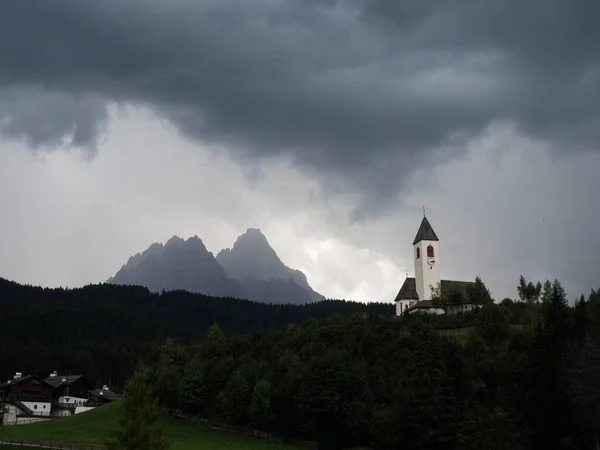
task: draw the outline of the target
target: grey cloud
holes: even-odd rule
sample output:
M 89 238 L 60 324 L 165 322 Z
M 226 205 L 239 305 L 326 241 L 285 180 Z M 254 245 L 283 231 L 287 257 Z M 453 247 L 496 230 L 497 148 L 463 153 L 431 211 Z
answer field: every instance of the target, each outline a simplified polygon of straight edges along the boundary
M 48 92 L 38 88 L 25 89 L 20 87 L 9 89 L 0 89 L 0 134 L 9 138 L 24 139 L 32 148 L 49 147 L 59 147 L 64 146 L 94 150 L 101 132 L 105 130 L 108 118 L 106 100 L 90 95 L 75 95 L 63 92 Z
M 568 147 L 593 145 L 600 136 L 599 28 L 600 6 L 596 1 L 534 0 L 525 3 L 512 0 L 438 2 L 431 0 L 366 0 L 261 2 L 257 0 L 183 1 L 166 2 L 115 0 L 98 2 L 3 0 L 0 13 L 0 82 L 5 86 L 41 86 L 52 92 L 98 96 L 108 101 L 140 103 L 151 107 L 191 138 L 222 144 L 254 156 L 291 155 L 297 165 L 319 173 L 321 178 L 361 187 L 372 202 L 363 212 L 392 197 L 410 173 L 453 139 L 470 138 L 495 120 L 515 121 L 524 131 Z M 14 119 L 10 134 L 24 133 L 35 145 L 62 134 L 70 121 L 78 124 L 82 134 L 81 143 L 88 143 L 104 119 L 101 108 L 84 108 L 84 115 L 66 105 L 52 112 L 54 133 L 41 133 L 38 124 Z

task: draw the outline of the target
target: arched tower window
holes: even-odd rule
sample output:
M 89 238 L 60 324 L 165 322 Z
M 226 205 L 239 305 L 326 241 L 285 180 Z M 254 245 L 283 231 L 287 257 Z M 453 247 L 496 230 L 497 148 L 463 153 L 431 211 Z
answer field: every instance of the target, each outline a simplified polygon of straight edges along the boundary
M 434 249 L 432 245 L 429 245 L 427 248 L 427 257 L 434 257 Z
M 419 259 L 421 255 L 420 254 L 420 248 L 417 248 L 416 251 L 416 258 Z

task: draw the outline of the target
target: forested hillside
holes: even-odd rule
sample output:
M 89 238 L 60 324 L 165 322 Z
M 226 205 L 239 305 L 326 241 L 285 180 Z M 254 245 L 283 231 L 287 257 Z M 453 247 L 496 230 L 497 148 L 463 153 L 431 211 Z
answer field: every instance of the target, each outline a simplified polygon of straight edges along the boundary
M 600 427 L 600 296 L 596 291 L 570 308 L 560 282 L 537 284 L 521 282 L 518 290 L 522 301 L 484 305 L 477 313 L 465 316 L 474 326 L 466 335 L 447 335 L 434 331 L 431 325 L 448 318 L 411 316 L 400 320 L 384 316 L 357 314 L 345 319 L 340 314 L 324 320 L 309 320 L 281 331 L 268 331 L 259 336 L 228 335 L 215 324 L 200 343 L 183 344 L 170 340 L 156 349 L 149 361 L 162 405 L 241 426 L 246 425 L 290 437 L 318 440 L 320 449 L 347 449 L 367 446 L 374 449 L 513 450 L 585 449 L 597 450 Z M 516 330 L 509 327 L 516 319 L 525 326 Z
M 273 305 L 230 298 L 219 298 L 179 291 L 157 294 L 145 288 L 103 284 L 87 286 L 79 289 L 52 289 L 20 285 L 0 278 L 0 379 L 5 379 L 15 371 L 45 375 L 53 370 L 86 374 L 93 381 L 119 387 L 130 374 L 137 360 L 147 354 L 153 345 L 170 337 L 185 341 L 201 340 L 210 325 L 216 320 L 225 333 L 258 333 L 272 328 L 282 330 L 290 323 L 298 323 L 311 317 L 324 318 L 336 313 L 348 316 L 357 312 L 371 312 L 388 316 L 393 314 L 393 304 L 369 304 L 332 300 L 300 306 L 292 305 Z

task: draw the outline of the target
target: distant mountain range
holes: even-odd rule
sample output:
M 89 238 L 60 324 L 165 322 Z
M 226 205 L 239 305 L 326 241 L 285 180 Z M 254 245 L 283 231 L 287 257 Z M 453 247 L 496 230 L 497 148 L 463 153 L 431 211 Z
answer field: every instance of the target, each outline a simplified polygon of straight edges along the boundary
M 154 243 L 148 249 L 129 258 L 127 262 L 107 283 L 122 285 L 137 285 L 144 286 L 154 292 L 177 290 L 181 290 L 213 296 L 242 298 L 266 303 L 283 304 L 303 304 L 323 300 L 323 296 L 311 288 L 304 273 L 286 266 L 272 248 L 260 230 L 251 228 L 238 237 L 232 248 L 221 250 L 216 257 L 208 251 L 199 237 L 195 236 L 185 240 L 176 236 L 168 240 L 166 244 Z

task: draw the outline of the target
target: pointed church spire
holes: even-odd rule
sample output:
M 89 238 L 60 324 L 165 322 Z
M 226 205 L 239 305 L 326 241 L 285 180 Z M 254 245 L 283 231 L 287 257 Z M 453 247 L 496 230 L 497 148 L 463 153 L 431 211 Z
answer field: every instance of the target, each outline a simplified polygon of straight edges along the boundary
M 414 240 L 413 245 L 414 245 L 423 240 L 432 241 L 439 241 L 437 236 L 429 222 L 427 218 L 424 216 L 418 231 Z

